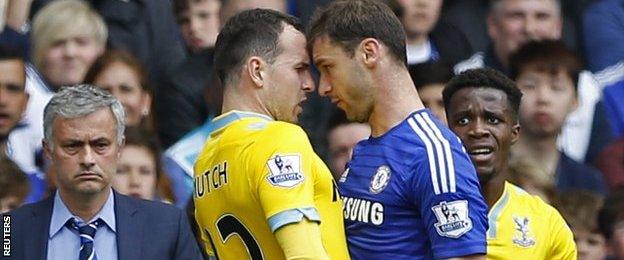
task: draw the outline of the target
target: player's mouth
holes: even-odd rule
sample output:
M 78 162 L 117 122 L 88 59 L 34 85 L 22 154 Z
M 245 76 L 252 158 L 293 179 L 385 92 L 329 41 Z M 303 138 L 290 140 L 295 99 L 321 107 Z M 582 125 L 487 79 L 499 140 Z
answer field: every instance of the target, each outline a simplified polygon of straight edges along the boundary
M 102 176 L 99 174 L 95 172 L 91 171 L 84 171 L 82 172 L 76 176 L 77 179 L 84 180 L 98 180 L 102 179 Z
M 479 164 L 489 162 L 492 158 L 494 155 L 494 149 L 492 146 L 486 145 L 476 145 L 468 148 L 467 151 L 472 160 L 475 164 Z
M 553 120 L 551 115 L 549 113 L 545 112 L 536 112 L 535 114 L 534 112 L 532 119 L 533 117 L 534 122 L 535 122 L 540 125 L 542 125 L 547 124 Z
M 11 119 L 11 117 L 9 113 L 4 112 L 0 112 L 0 126 L 4 125 L 8 125 L 10 123 Z

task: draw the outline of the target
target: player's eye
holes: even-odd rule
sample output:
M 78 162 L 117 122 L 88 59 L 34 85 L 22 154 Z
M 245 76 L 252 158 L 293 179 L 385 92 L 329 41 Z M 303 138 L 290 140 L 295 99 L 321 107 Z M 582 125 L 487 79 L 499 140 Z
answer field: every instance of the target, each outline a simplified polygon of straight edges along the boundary
M 465 117 L 458 119 L 457 122 L 459 125 L 466 125 L 470 122 L 469 118 Z
M 498 118 L 494 117 L 488 117 L 487 120 L 488 123 L 491 124 L 496 124 L 500 123 L 500 120 Z

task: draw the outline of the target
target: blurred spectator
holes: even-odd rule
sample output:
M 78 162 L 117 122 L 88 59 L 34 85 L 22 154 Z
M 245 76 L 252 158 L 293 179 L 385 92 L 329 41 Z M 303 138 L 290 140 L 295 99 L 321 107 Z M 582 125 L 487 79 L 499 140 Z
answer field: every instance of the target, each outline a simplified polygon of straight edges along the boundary
M 429 108 L 439 120 L 445 124 L 447 124 L 446 114 L 443 101 L 442 92 L 447 82 L 453 77 L 453 73 L 451 67 L 441 62 L 436 62 L 434 63 L 426 63 L 413 65 L 409 65 L 408 68 L 410 75 L 416 87 L 420 97 L 425 107 Z
M 152 97 L 152 91 L 147 74 L 138 60 L 132 55 L 126 52 L 112 50 L 107 52 L 96 60 L 86 74 L 84 82 L 98 86 L 112 93 L 122 104 L 125 110 L 125 122 L 127 126 L 140 126 L 149 131 L 154 129 L 151 115 Z
M 509 58 L 520 47 L 529 41 L 550 40 L 561 39 L 563 34 L 563 19 L 561 13 L 561 6 L 559 0 L 545 0 L 541 1 L 523 0 L 495 0 L 491 1 L 489 14 L 487 20 L 488 33 L 492 42 L 489 48 L 483 53 L 477 53 L 470 58 L 456 65 L 455 72 L 457 73 L 470 68 L 485 67 L 491 67 L 509 75 Z M 573 159 L 580 162 L 592 163 L 595 157 L 604 146 L 612 139 L 612 135 L 607 117 L 603 107 L 600 103 L 600 90 L 590 72 L 582 72 L 578 82 L 579 104 L 573 113 L 568 116 L 557 145 Z
M 0 3 L 0 45 L 8 46 L 18 52 L 24 58 L 29 57 L 29 41 L 28 36 L 26 33 L 29 27 L 28 24 L 28 16 L 30 9 L 33 0 L 2 0 Z
M 529 161 L 523 160 L 515 157 L 509 164 L 509 175 L 508 180 L 522 188 L 530 194 L 539 196 L 544 201 L 549 204 L 554 202 L 556 198 L 555 182 L 551 175 L 545 172 L 543 168 Z
M 221 26 L 220 17 L 221 6 L 223 0 L 174 0 L 174 10 L 176 19 L 181 31 L 186 47 L 191 53 L 195 53 L 205 49 L 214 47 L 215 42 Z
M 112 185 L 115 190 L 122 194 L 138 198 L 149 200 L 157 200 L 171 203 L 175 202 L 168 177 L 164 172 L 162 166 L 160 149 L 157 143 L 156 137 L 143 129 L 134 127 L 128 127 L 125 132 L 125 145 L 122 149 L 116 173 L 113 178 Z
M 602 198 L 597 194 L 582 190 L 571 190 L 561 194 L 557 202 L 557 207 L 574 234 L 575 241 L 577 246 L 578 256 L 578 260 L 606 260 L 606 243 L 605 238 L 600 232 L 598 225 L 598 215 L 599 211 L 602 206 Z
M 601 1 L 596 1 L 593 5 L 589 6 L 583 17 L 583 28 L 586 32 L 584 36 L 584 45 L 589 67 L 592 72 L 596 73 L 596 77 L 603 88 L 603 100 L 615 134 L 618 137 L 624 137 L 624 103 L 621 101 L 624 96 L 624 1 L 620 0 L 603 0 Z
M 596 163 L 597 168 L 602 172 L 608 185 L 609 185 L 610 190 L 614 190 L 618 188 L 624 188 L 624 137 L 622 137 L 613 143 L 608 146 L 597 156 Z
M 59 0 L 41 10 L 34 19 L 31 33 L 32 39 L 32 56 L 33 66 L 27 64 L 26 90 L 30 95 L 25 116 L 22 122 L 24 127 L 17 129 L 13 134 L 20 136 L 10 138 L 21 145 L 14 147 L 16 161 L 26 172 L 37 169 L 35 154 L 41 151 L 41 142 L 43 135 L 43 110 L 53 94 L 58 88 L 64 85 L 82 83 L 86 72 L 93 62 L 104 50 L 107 34 L 106 25 L 100 16 L 83 1 L 73 0 Z
M 207 103 L 203 96 L 206 91 L 219 91 L 211 82 L 213 55 L 213 46 L 207 46 L 193 52 L 183 63 L 169 71 L 162 83 L 159 91 L 155 93 L 155 118 L 157 123 L 159 138 L 164 148 L 169 148 L 186 134 L 199 127 L 207 120 L 217 115 L 217 111 L 220 111 L 220 102 L 216 104 Z M 233 14 L 246 9 L 261 7 L 265 7 L 285 12 L 285 0 L 263 0 L 259 1 L 239 0 L 233 0 L 223 1 L 219 0 L 222 4 L 220 8 L 221 12 L 221 21 L 224 22 Z M 183 1 L 191 5 L 200 5 L 199 2 L 214 2 L 218 0 L 179 0 L 176 4 L 176 10 L 179 22 L 184 22 L 180 19 L 184 8 Z M 201 29 L 202 35 L 207 35 L 213 28 L 213 20 L 210 26 L 197 29 L 199 34 Z M 184 33 L 184 23 L 178 24 Z
M 197 53 L 193 54 L 182 64 L 170 72 L 162 83 L 162 87 L 155 97 L 154 108 L 154 116 L 160 141 L 164 148 L 168 148 L 183 137 L 187 133 L 200 126 L 209 118 L 216 114 L 216 110 L 212 109 L 216 104 L 220 110 L 220 104 L 207 103 L 202 94 L 208 89 L 214 91 L 215 86 L 210 81 L 213 74 L 212 70 L 213 56 L 213 49 L 206 49 Z
M 602 0 L 600 1 L 594 1 L 587 9 L 583 15 L 583 28 L 586 33 L 584 39 L 584 45 L 589 69 L 593 72 L 599 72 L 611 66 L 624 61 L 624 1 L 620 0 Z M 624 71 L 620 69 L 620 77 Z
M 512 54 L 525 43 L 531 41 L 547 39 L 560 39 L 562 31 L 562 17 L 558 0 L 545 0 L 541 1 L 523 0 L 492 0 L 490 5 L 490 9 L 487 18 L 487 24 L 488 34 L 492 42 L 491 46 L 487 49 L 485 53 L 478 53 L 459 64 L 455 68 L 456 74 L 467 69 L 486 66 L 496 69 L 509 75 L 509 59 Z
M 25 83 L 26 79 L 25 70 L 25 63 L 20 54 L 0 46 L 0 157 L 5 157 L 8 155 L 12 160 L 17 162 L 17 159 L 29 159 L 22 157 L 23 155 L 14 152 L 24 145 L 22 142 L 29 136 L 22 136 L 14 131 L 24 127 L 20 121 L 25 110 L 29 97 L 25 90 Z M 30 191 L 25 199 L 27 203 L 38 201 L 44 197 L 46 186 L 43 174 L 35 169 L 20 166 L 27 175 L 28 183 Z M 33 154 L 30 159 L 35 155 Z
M 620 189 L 613 192 L 605 199 L 603 206 L 598 215 L 598 224 L 601 232 L 607 241 L 608 254 L 614 257 L 613 259 L 620 260 L 624 259 L 624 189 Z
M 466 37 L 463 32 L 452 26 L 439 20 L 443 0 L 392 0 L 388 2 L 397 1 L 402 8 L 401 12 L 394 12 L 400 19 L 404 27 L 406 34 L 406 38 L 407 60 L 408 64 L 413 64 L 437 61 L 444 61 L 453 65 L 469 57 L 472 53 L 472 49 Z
M 516 158 L 525 158 L 533 163 L 541 166 L 550 177 L 555 180 L 556 187 L 558 192 L 573 188 L 590 190 L 605 195 L 607 190 L 601 173 L 591 167 L 573 160 L 557 148 L 556 139 L 561 130 L 566 118 L 578 105 L 576 81 L 582 68 L 579 59 L 559 41 L 543 41 L 529 43 L 522 47 L 511 59 L 512 67 L 512 76 L 524 94 L 520 112 L 520 121 L 523 128 L 523 133 L 513 151 Z
M 107 35 L 106 25 L 100 16 L 83 1 L 73 0 L 59 0 L 45 7 L 34 18 L 32 31 L 33 49 L 33 63 L 35 67 L 41 74 L 48 87 L 53 91 L 57 90 L 61 86 L 77 84 L 82 82 L 87 71 L 96 58 L 104 52 Z
M 156 92 L 160 86 L 159 83 L 166 71 L 180 64 L 186 57 L 183 41 L 175 22 L 171 0 L 80 0 L 90 5 L 103 17 L 109 32 L 109 36 L 107 44 L 110 49 L 118 49 L 125 50 L 138 58 L 149 72 L 150 82 Z M 62 0 L 34 0 L 31 10 L 31 16 L 36 16 L 40 9 L 44 8 L 50 3 Z
M 440 20 L 447 23 L 451 24 L 463 32 L 475 52 L 482 52 L 486 50 L 490 44 L 490 40 L 487 31 L 487 19 L 490 0 L 446 0 L 444 3 Z
M 192 194 L 194 187 L 193 180 L 194 172 L 193 168 L 197 158 L 210 134 L 216 128 L 212 123 L 212 114 L 201 126 L 194 129 L 185 135 L 178 141 L 166 150 L 164 154 L 163 159 L 165 170 L 170 179 L 176 201 L 176 205 L 180 208 L 185 208 Z M 210 110 L 215 111 L 215 115 L 220 115 L 222 99 L 222 86 L 215 74 L 211 74 L 210 88 L 205 88 L 202 96 L 205 100 L 205 102 L 211 105 Z
M 328 151 L 329 152 L 328 165 L 335 180 L 338 181 L 345 170 L 346 165 L 350 160 L 355 146 L 359 141 L 367 139 L 371 135 L 371 130 L 369 124 L 363 123 L 351 122 L 347 120 L 345 113 L 341 110 L 337 110 L 331 118 L 330 118 L 327 135 Z
M 18 166 L 5 156 L 0 155 L 0 214 L 10 211 L 20 206 L 24 203 L 29 191 L 30 186 L 29 181 L 25 174 L 20 170 Z
M 276 10 L 285 13 L 287 12 L 287 5 L 286 0 L 227 0 L 223 2 L 221 14 L 221 20 L 224 23 L 231 17 L 237 13 L 246 10 L 256 8 L 263 8 Z

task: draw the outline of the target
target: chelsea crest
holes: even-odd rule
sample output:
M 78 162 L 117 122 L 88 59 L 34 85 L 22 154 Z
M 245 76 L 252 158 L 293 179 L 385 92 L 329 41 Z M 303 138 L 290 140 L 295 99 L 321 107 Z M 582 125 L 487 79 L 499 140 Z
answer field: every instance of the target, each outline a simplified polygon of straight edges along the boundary
M 390 180 L 391 175 L 391 171 L 389 167 L 386 165 L 381 165 L 377 170 L 371 181 L 369 189 L 370 193 L 377 194 L 384 190 L 388 184 Z

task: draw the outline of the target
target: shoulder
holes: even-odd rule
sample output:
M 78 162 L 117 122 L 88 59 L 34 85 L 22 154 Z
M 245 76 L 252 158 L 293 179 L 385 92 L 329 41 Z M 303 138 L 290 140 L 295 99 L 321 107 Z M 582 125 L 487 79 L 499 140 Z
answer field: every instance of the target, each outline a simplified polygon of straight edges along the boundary
M 554 214 L 559 215 L 558 211 L 552 206 L 542 200 L 539 196 L 530 194 L 523 189 L 513 184 L 509 183 L 510 193 L 515 197 L 514 201 L 526 208 L 532 210 L 533 214 L 540 215 L 544 215 L 551 216 L 554 212 Z
M 267 122 L 266 133 L 271 134 L 294 135 L 292 136 L 299 137 L 307 137 L 307 136 L 304 130 L 299 126 L 291 123 L 279 121 L 269 121 L 271 122 Z
M 132 209 L 133 207 L 137 210 L 143 213 L 144 216 L 149 219 L 161 221 L 165 221 L 177 220 L 183 215 L 183 211 L 171 204 L 167 204 L 162 202 L 139 199 L 133 198 L 123 195 L 116 193 L 116 199 L 115 203 L 118 204 L 118 208 L 125 208 Z
M 465 60 L 461 61 L 454 66 L 454 70 L 455 74 L 459 74 L 465 71 L 470 69 L 481 68 L 485 66 L 484 59 L 484 55 L 482 52 L 478 52 Z
M 255 143 L 264 147 L 279 147 L 285 145 L 301 144 L 302 145 L 309 144 L 308 136 L 304 130 L 300 126 L 290 123 L 278 121 L 261 121 L 259 122 L 251 122 L 246 126 L 248 130 L 252 131 L 256 130 L 255 137 Z
M 50 197 L 41 201 L 34 203 L 26 204 L 18 208 L 6 213 L 1 214 L 0 222 L 5 223 L 3 224 L 9 223 L 13 229 L 17 232 L 23 228 L 29 229 L 30 228 L 39 227 L 40 221 L 49 221 L 49 217 L 51 216 L 53 205 L 53 201 Z M 37 221 L 38 223 L 33 223 L 33 221 Z

